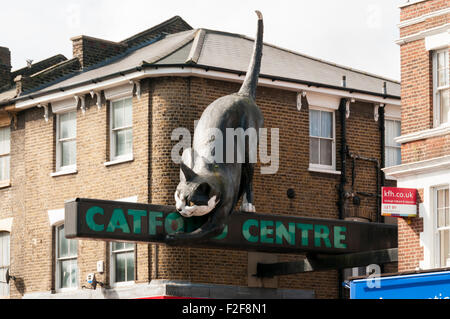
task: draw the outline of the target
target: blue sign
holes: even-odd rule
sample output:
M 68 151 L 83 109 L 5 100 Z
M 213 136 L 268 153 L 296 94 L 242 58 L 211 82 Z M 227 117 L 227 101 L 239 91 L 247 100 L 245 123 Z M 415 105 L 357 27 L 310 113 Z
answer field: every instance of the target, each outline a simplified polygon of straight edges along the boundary
M 350 298 L 353 299 L 450 299 L 450 271 L 444 272 L 435 272 L 418 274 L 382 277 L 376 277 L 359 280 L 355 280 L 350 283 Z

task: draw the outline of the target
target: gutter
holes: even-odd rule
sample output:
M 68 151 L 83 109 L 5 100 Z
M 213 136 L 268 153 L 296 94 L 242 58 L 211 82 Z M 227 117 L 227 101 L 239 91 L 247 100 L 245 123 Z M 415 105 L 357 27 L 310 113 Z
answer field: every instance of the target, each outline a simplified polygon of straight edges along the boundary
M 212 75 L 211 78 L 239 81 L 241 76 L 245 76 L 246 72 L 211 66 L 196 64 L 169 64 L 159 65 L 143 62 L 141 66 L 136 67 L 104 76 L 59 88 L 15 98 L 15 99 L 3 104 L 16 103 L 16 108 L 23 109 L 34 106 L 40 103 L 47 103 L 53 100 L 62 99 L 69 95 L 87 93 L 93 90 L 100 90 L 133 80 L 137 80 L 148 77 L 167 76 L 201 76 L 210 71 L 219 72 L 224 74 L 220 74 Z M 383 101 L 388 104 L 385 100 L 389 99 L 397 101 L 390 104 L 400 105 L 400 96 L 378 93 L 362 90 L 330 85 L 314 82 L 261 74 L 260 77 L 260 85 L 272 86 L 272 83 L 278 82 L 291 83 L 295 85 L 302 85 L 308 88 L 328 89 L 335 90 L 343 93 L 347 92 L 342 96 L 351 97 L 351 94 L 363 94 L 372 97 L 376 97 L 377 102 Z M 239 78 L 223 77 L 225 73 L 230 75 L 238 75 Z M 50 95 L 59 93 L 62 95 L 56 97 L 40 98 Z M 299 90 L 302 88 L 294 88 L 291 90 Z M 198 70 L 206 72 L 200 74 Z M 368 100 L 374 100 L 367 97 L 364 97 Z M 168 69 L 173 69 L 166 72 L 163 71 Z M 354 97 L 360 99 L 365 99 L 360 97 Z M 117 79 L 114 81 L 108 81 L 113 79 Z

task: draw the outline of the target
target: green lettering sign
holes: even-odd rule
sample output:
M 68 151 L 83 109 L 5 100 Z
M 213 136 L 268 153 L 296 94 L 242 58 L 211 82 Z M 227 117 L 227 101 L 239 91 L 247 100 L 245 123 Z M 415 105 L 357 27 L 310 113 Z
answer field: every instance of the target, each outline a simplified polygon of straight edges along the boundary
M 149 212 L 149 235 L 156 235 L 157 233 L 157 228 L 158 226 L 162 226 L 163 224 L 161 220 L 157 220 L 163 218 L 163 213 L 161 212 Z
M 245 239 L 250 242 L 253 243 L 257 243 L 258 241 L 258 236 L 255 236 L 251 235 L 250 230 L 251 227 L 258 227 L 259 225 L 258 221 L 254 219 L 250 219 L 244 222 L 242 229 L 242 233 Z
M 336 226 L 334 228 L 334 244 L 335 248 L 341 249 L 345 249 L 347 248 L 347 244 L 343 243 L 341 242 L 346 239 L 346 234 L 344 233 L 348 230 L 347 229 L 346 227 Z
M 315 225 L 314 230 L 314 241 L 315 247 L 321 247 L 321 242 L 322 240 L 325 244 L 326 248 L 331 248 L 331 243 L 329 237 L 329 229 L 327 226 L 321 225 Z
M 89 208 L 86 213 L 86 222 L 89 228 L 92 230 L 97 232 L 104 231 L 104 226 L 103 224 L 101 225 L 96 224 L 94 220 L 94 216 L 98 214 L 103 215 L 104 215 L 104 211 L 103 208 L 96 206 Z
M 283 238 L 291 245 L 295 245 L 295 233 L 296 227 L 295 223 L 289 223 L 288 228 L 289 226 L 289 230 L 286 229 L 285 225 L 281 222 L 277 221 L 276 224 L 276 243 L 279 244 L 283 244 Z
M 171 234 L 179 232 L 183 230 L 184 228 L 184 221 L 182 217 L 177 213 L 171 213 L 166 217 L 165 222 L 165 229 L 167 234 Z
M 113 213 L 107 228 L 107 232 L 115 232 L 116 229 L 120 229 L 123 233 L 129 234 L 130 232 L 129 226 L 125 217 L 124 213 L 122 209 L 114 209 Z
M 301 244 L 303 246 L 308 246 L 309 242 L 309 231 L 312 231 L 313 229 L 313 225 L 309 224 L 306 224 L 298 223 L 297 226 L 300 230 L 301 228 L 301 239 L 302 237 Z
M 274 243 L 274 238 L 272 237 L 274 232 L 273 228 L 269 228 L 269 227 L 273 227 L 274 225 L 273 221 L 268 221 L 262 220 L 261 223 L 260 237 L 261 243 L 265 243 L 272 244 Z
M 127 211 L 129 215 L 133 216 L 133 232 L 136 234 L 141 234 L 142 228 L 142 217 L 146 216 L 147 215 L 147 211 L 143 210 L 133 210 L 131 209 Z

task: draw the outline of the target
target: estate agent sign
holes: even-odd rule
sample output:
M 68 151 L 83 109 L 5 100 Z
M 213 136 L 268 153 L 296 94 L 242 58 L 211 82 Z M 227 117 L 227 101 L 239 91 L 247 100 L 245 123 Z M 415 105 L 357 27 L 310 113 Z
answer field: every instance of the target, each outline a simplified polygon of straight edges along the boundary
M 354 222 L 341 220 L 325 219 L 238 212 L 234 212 L 220 236 L 197 243 L 177 243 L 177 246 L 189 245 L 191 247 L 198 247 L 284 253 L 295 253 L 312 252 L 334 254 L 386 249 L 397 247 L 397 226 L 383 224 Z M 67 238 L 92 239 L 115 241 L 142 242 L 165 244 L 166 236 L 178 232 L 191 232 L 202 225 L 209 216 L 185 218 L 178 213 L 175 207 L 88 199 L 78 199 L 65 203 L 65 232 Z
M 402 188 L 386 187 L 382 187 L 382 216 L 403 217 L 415 217 L 417 214 L 417 189 Z

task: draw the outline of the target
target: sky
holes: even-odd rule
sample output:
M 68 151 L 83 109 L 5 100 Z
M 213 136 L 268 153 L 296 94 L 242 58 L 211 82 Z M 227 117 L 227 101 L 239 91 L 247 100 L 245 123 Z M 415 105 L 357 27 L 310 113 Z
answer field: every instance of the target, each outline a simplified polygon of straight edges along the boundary
M 11 51 L 13 70 L 26 66 L 26 60 L 30 59 L 36 62 L 57 54 L 62 54 L 68 58 L 72 58 L 72 45 L 70 38 L 80 35 L 86 35 L 114 41 L 120 41 L 160 23 L 176 15 L 180 16 L 194 28 L 205 28 L 241 34 L 254 38 L 256 33 L 256 19 L 255 10 L 259 10 L 263 13 L 265 25 L 264 41 L 280 47 L 352 68 L 400 81 L 400 47 L 394 43 L 399 37 L 398 27 L 400 10 L 397 6 L 407 0 L 229 0 L 225 1 L 207 0 L 125 0 L 14 0 L 2 5 L 0 13 L 0 46 L 8 47 Z

